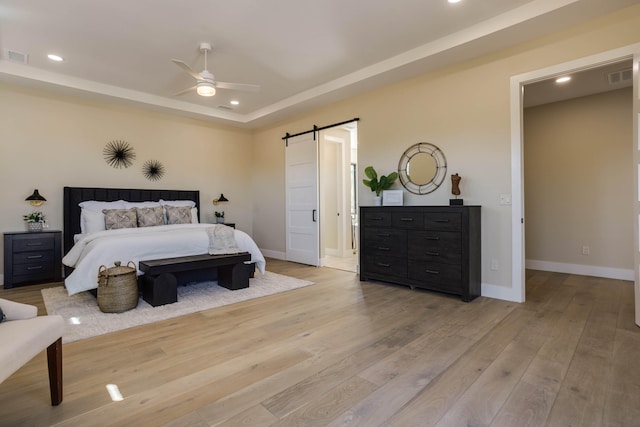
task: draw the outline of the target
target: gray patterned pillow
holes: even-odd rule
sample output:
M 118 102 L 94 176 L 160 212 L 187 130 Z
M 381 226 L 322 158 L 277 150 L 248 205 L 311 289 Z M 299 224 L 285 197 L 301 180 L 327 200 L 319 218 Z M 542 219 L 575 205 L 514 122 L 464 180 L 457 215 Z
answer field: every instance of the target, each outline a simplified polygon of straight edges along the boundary
M 167 224 L 188 224 L 192 222 L 191 211 L 191 207 L 184 207 L 164 206 L 166 211 L 167 219 Z
M 161 206 L 151 207 L 135 208 L 137 217 L 137 223 L 138 227 L 144 227 L 164 225 L 164 212 Z
M 105 216 L 105 227 L 107 230 L 112 229 L 133 228 L 137 228 L 137 222 L 136 213 L 135 209 L 105 209 L 101 212 L 103 212 Z

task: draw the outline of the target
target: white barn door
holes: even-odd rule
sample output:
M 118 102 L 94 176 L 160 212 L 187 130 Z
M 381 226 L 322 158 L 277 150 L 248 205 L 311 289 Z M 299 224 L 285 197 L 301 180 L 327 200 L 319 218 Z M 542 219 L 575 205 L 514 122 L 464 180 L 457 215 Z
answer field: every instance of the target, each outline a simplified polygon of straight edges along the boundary
M 285 151 L 286 211 L 286 260 L 315 266 L 319 266 L 319 246 L 318 177 L 318 145 L 315 131 L 294 137 L 288 138 Z

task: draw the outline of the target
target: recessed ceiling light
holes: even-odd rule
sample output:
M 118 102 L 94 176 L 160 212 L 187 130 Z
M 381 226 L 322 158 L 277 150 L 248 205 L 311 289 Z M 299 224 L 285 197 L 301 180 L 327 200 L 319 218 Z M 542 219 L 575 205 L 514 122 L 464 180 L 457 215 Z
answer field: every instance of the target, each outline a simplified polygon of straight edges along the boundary
M 458 3 L 462 0 L 448 0 L 448 2 L 452 4 Z
M 556 83 L 565 83 L 571 80 L 571 77 L 569 76 L 562 76 L 564 77 L 560 77 L 555 80 Z
M 235 100 L 233 100 L 229 102 L 231 103 L 229 104 L 235 105 L 239 105 L 239 101 Z
M 50 60 L 58 62 L 62 62 L 64 60 L 61 56 L 54 54 L 48 54 L 47 56 Z

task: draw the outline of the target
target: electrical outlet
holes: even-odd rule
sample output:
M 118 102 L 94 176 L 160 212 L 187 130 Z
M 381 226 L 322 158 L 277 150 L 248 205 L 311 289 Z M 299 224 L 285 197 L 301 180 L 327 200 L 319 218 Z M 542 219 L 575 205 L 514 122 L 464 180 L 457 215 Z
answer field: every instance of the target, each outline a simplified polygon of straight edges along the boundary
M 590 253 L 590 247 L 588 246 L 582 246 L 582 255 L 589 255 Z
M 499 269 L 499 264 L 497 259 L 492 259 L 491 262 L 491 270 L 496 271 Z
M 500 194 L 499 198 L 500 204 L 500 205 L 507 206 L 511 205 L 511 195 L 509 194 Z

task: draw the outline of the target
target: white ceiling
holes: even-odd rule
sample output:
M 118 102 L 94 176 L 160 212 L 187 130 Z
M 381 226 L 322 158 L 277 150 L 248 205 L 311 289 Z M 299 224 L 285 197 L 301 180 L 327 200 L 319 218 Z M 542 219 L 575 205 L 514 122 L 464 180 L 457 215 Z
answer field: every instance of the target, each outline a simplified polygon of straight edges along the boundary
M 0 81 L 143 106 L 184 115 L 250 127 L 262 126 L 302 111 L 527 40 L 578 22 L 640 2 L 636 0 L 466 0 L 451 5 L 445 0 L 270 0 L 121 0 L 99 1 L 77 0 L 1 0 L 0 5 Z M 174 94 L 195 84 L 193 78 L 171 62 L 172 58 L 183 60 L 199 73 L 205 66 L 198 48 L 201 42 L 211 42 L 214 51 L 209 55 L 208 68 L 220 81 L 259 84 L 262 91 L 255 93 L 219 89 L 213 98 L 204 98 L 192 93 L 180 96 Z M 8 51 L 28 54 L 28 65 L 7 58 Z M 57 53 L 66 59 L 56 64 L 46 58 L 47 53 Z M 234 99 L 241 103 L 237 106 L 229 105 Z

